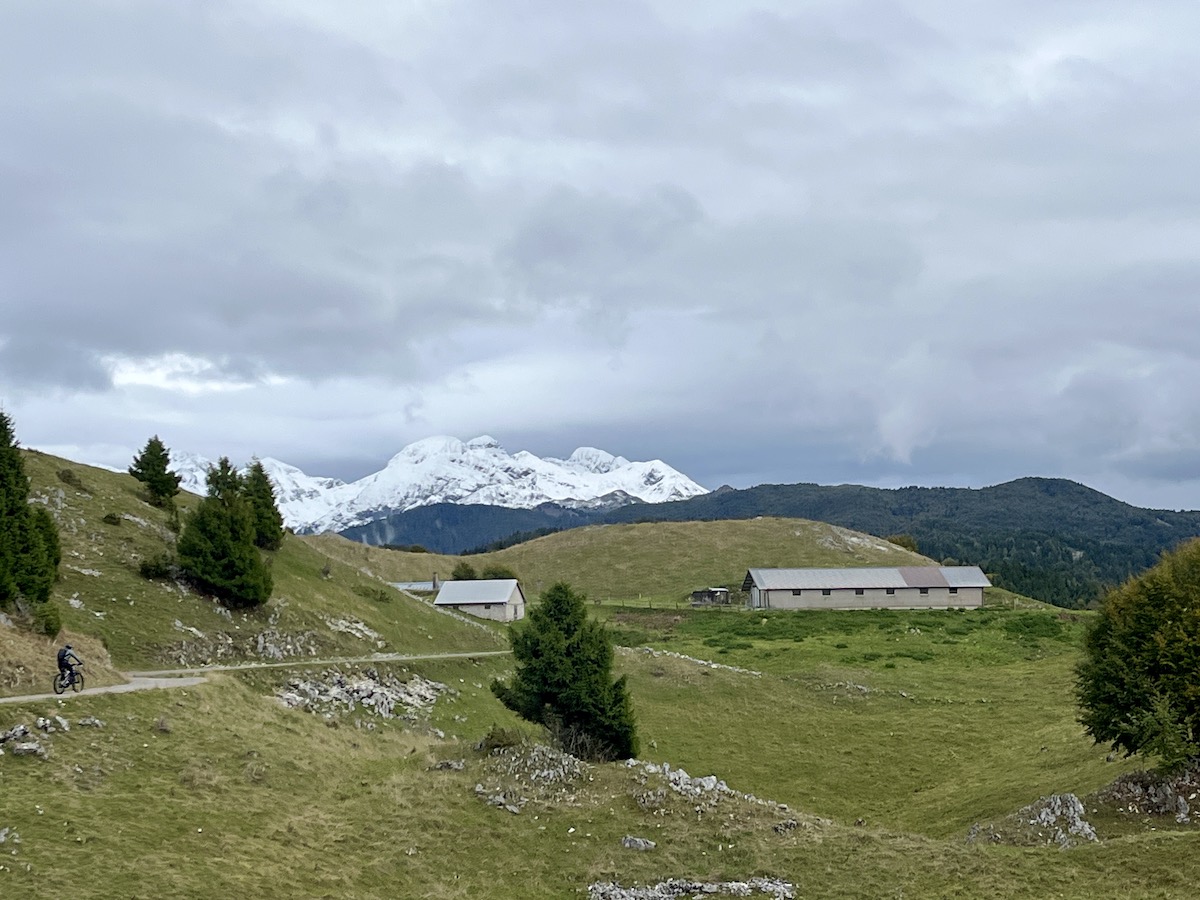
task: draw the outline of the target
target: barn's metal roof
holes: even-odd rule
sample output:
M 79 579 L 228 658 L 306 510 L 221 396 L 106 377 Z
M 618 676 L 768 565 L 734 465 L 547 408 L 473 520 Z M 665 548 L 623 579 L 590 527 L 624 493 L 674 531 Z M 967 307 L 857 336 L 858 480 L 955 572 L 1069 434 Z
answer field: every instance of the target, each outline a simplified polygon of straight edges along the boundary
M 988 587 L 990 582 L 978 566 L 946 567 L 925 567 L 865 568 L 801 568 L 773 569 L 757 568 L 748 570 L 743 585 L 743 591 L 755 586 L 762 590 L 831 589 L 869 589 L 937 587 Z
M 485 580 L 455 580 L 444 582 L 435 600 L 435 606 L 507 603 L 512 595 L 515 588 L 523 603 L 525 598 L 516 579 L 487 579 Z

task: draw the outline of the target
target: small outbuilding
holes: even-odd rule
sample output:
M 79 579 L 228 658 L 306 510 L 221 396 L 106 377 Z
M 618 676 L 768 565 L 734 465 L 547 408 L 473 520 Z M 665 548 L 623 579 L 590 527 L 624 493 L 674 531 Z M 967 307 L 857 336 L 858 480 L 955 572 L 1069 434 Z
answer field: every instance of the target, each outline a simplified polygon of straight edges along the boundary
M 699 606 L 717 604 L 728 604 L 730 598 L 728 589 L 724 587 L 712 587 L 691 592 L 691 602 L 693 606 Z
M 516 621 L 525 617 L 525 597 L 517 579 L 480 579 L 476 580 L 451 580 L 443 583 L 434 602 L 437 607 L 452 608 L 477 617 L 506 622 Z
M 742 588 L 749 593 L 748 605 L 753 608 L 796 609 L 836 609 L 885 608 L 908 609 L 935 608 L 975 608 L 983 605 L 983 588 L 990 586 L 990 581 L 978 566 L 929 567 L 749 569 Z

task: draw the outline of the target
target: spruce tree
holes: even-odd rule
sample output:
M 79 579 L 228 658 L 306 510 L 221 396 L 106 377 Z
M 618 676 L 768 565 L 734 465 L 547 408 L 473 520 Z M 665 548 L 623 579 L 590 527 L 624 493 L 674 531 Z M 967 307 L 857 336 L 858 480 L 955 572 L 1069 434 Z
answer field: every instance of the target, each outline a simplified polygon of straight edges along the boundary
M 29 485 L 10 416 L 0 411 L 0 608 L 12 607 L 19 600 L 41 604 L 49 599 L 61 554 L 57 529 L 49 512 L 43 508 L 29 506 Z
M 169 452 L 158 436 L 154 435 L 139 454 L 134 459 L 128 470 L 129 474 L 145 485 L 151 505 L 164 508 L 170 505 L 174 496 L 178 494 L 181 477 L 169 469 Z
M 509 684 L 494 680 L 491 689 L 501 702 L 527 720 L 547 726 L 569 752 L 597 759 L 621 759 L 636 756 L 637 744 L 634 715 L 625 677 L 612 681 L 613 649 L 611 639 L 601 624 L 588 618 L 583 594 L 576 594 L 567 583 L 557 583 L 541 595 L 540 602 L 532 607 L 525 622 L 509 634 L 517 668 Z
M 259 548 L 272 551 L 279 549 L 282 544 L 284 531 L 282 517 L 277 506 L 274 488 L 261 462 L 255 458 L 244 479 L 243 494 L 250 506 L 254 523 L 255 543 Z
M 242 479 L 224 456 L 215 467 L 210 467 L 207 478 L 207 494 L 188 518 L 177 543 L 179 565 L 187 576 L 201 589 L 210 593 L 230 607 L 251 607 L 260 605 L 269 599 L 272 588 L 271 574 L 255 545 L 254 519 L 249 504 L 242 495 Z

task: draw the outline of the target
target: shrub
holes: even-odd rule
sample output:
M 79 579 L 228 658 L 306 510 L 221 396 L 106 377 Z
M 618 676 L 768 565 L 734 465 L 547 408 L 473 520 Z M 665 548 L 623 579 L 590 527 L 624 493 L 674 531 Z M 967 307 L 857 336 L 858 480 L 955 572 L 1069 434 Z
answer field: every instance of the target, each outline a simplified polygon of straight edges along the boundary
M 83 483 L 79 476 L 73 469 L 68 468 L 64 468 L 57 471 L 57 476 L 60 481 L 70 486 L 81 490 L 85 490 Z
M 31 609 L 31 617 L 36 631 L 52 638 L 58 635 L 62 628 L 61 617 L 58 607 L 51 602 L 35 603 Z
M 1097 617 L 1084 638 L 1084 658 L 1076 669 L 1080 722 L 1097 743 L 1106 742 L 1130 755 L 1156 756 L 1167 769 L 1177 767 L 1189 757 L 1200 755 L 1200 586 L 1200 540 L 1194 540 L 1163 556 L 1156 566 L 1110 593 L 1104 600 Z
M 123 520 L 121 518 L 117 513 L 109 512 L 102 517 L 102 521 L 106 524 L 115 526 L 119 526 Z
M 476 580 L 478 576 L 474 567 L 469 563 L 465 561 L 460 561 L 453 569 L 450 576 L 452 580 Z
M 474 748 L 484 753 L 491 753 L 497 750 L 518 746 L 524 743 L 525 737 L 518 729 L 493 725 Z
M 139 567 L 139 575 L 148 580 L 172 579 L 178 575 L 178 566 L 170 553 L 164 552 L 153 557 L 143 560 Z

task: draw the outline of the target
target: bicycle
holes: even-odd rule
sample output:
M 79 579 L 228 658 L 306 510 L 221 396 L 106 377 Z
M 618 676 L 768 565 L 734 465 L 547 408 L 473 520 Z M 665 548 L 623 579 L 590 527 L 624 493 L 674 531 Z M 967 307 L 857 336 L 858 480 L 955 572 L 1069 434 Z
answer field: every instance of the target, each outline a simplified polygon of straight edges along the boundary
M 53 683 L 53 689 L 55 693 L 61 695 L 70 687 L 75 692 L 80 692 L 84 686 L 84 678 L 83 673 L 78 669 L 82 667 L 82 664 L 72 672 L 65 676 L 61 671 L 54 676 Z

